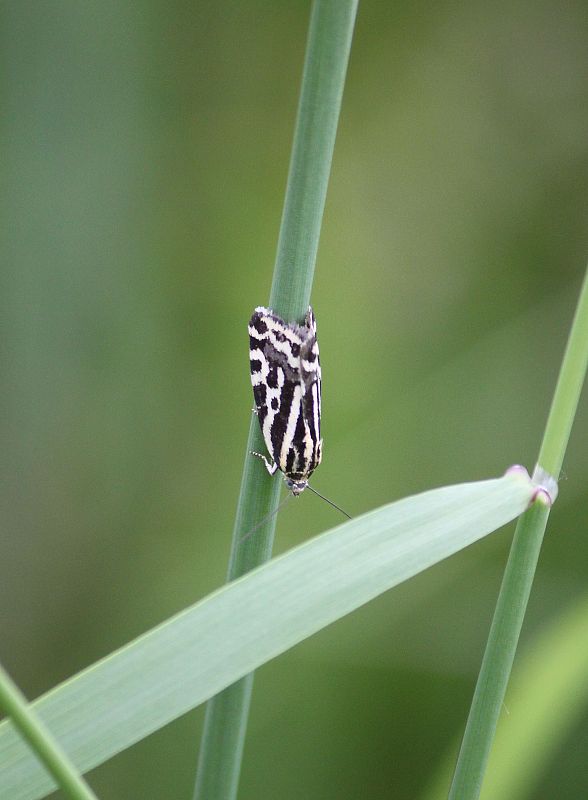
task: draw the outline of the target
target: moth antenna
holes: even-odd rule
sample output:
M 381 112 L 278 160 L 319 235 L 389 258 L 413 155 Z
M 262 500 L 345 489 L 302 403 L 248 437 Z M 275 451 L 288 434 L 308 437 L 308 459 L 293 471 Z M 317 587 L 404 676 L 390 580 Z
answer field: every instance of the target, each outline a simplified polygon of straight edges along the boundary
M 345 511 L 333 502 L 318 492 L 318 491 L 308 484 L 307 484 L 306 488 L 310 489 L 314 494 L 318 496 L 339 511 L 349 519 L 353 518 Z
M 246 534 L 239 540 L 239 544 L 241 544 L 249 538 L 263 525 L 270 519 L 278 513 L 279 511 L 290 498 L 294 496 L 289 492 L 285 497 L 279 504 L 276 509 L 268 513 Z

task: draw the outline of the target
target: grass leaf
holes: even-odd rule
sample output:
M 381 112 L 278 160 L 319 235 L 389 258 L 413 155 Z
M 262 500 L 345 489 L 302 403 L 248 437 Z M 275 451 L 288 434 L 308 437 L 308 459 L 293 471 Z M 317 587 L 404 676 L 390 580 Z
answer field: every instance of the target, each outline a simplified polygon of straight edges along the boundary
M 513 472 L 499 479 L 440 488 L 395 502 L 336 527 L 239 578 L 82 672 L 38 700 L 33 707 L 78 768 L 85 772 L 191 709 L 267 661 L 390 588 L 420 572 L 510 521 L 524 511 L 533 496 L 534 486 L 526 476 Z M 6 720 L 0 727 L 0 797 L 23 800 L 42 797 L 55 788 L 51 780 Z

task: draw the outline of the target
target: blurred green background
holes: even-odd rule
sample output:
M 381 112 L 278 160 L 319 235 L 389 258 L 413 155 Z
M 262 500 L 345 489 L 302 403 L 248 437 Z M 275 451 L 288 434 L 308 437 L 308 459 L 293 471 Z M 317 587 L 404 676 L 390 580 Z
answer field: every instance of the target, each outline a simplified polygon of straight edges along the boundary
M 224 578 L 251 407 L 246 324 L 253 307 L 268 300 L 310 8 L 308 2 L 61 2 L 4 2 L 0 8 L 2 68 L 2 530 L 0 541 L 1 659 L 32 698 L 217 587 Z M 512 463 L 534 464 L 588 252 L 588 8 L 583 1 L 515 3 L 360 3 L 313 291 L 321 343 L 325 457 L 313 485 L 354 515 L 426 487 L 499 475 Z M 416 798 L 446 754 L 457 750 L 512 533 L 511 527 L 382 597 L 261 669 L 256 680 L 240 798 Z M 588 415 L 582 399 L 523 634 L 521 652 L 564 610 L 586 598 L 587 586 Z M 103 798 L 189 798 L 204 710 L 199 709 L 91 773 L 91 783 Z M 534 800 L 587 794 L 588 708 L 528 796 Z M 279 514 L 277 550 L 284 550 L 341 521 L 336 512 L 307 493 Z

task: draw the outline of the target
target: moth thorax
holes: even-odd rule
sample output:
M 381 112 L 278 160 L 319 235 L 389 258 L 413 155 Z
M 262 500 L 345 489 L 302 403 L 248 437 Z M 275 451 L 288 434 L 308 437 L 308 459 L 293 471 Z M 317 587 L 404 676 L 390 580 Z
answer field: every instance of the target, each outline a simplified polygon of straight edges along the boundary
M 295 481 L 288 477 L 285 477 L 285 482 L 288 489 L 291 490 L 294 496 L 298 496 L 308 485 L 308 480 Z

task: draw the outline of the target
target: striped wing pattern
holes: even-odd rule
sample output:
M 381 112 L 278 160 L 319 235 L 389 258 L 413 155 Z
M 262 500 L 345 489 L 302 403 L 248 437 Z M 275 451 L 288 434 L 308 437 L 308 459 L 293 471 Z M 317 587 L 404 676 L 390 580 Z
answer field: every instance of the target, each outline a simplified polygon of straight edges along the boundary
M 297 494 L 304 489 L 311 474 L 321 462 L 322 442 L 320 435 L 321 407 L 321 372 L 315 318 L 310 306 L 302 325 L 286 322 L 268 308 L 257 307 L 249 323 L 251 379 L 258 419 L 266 446 L 277 467 L 284 473 L 287 485 Z

